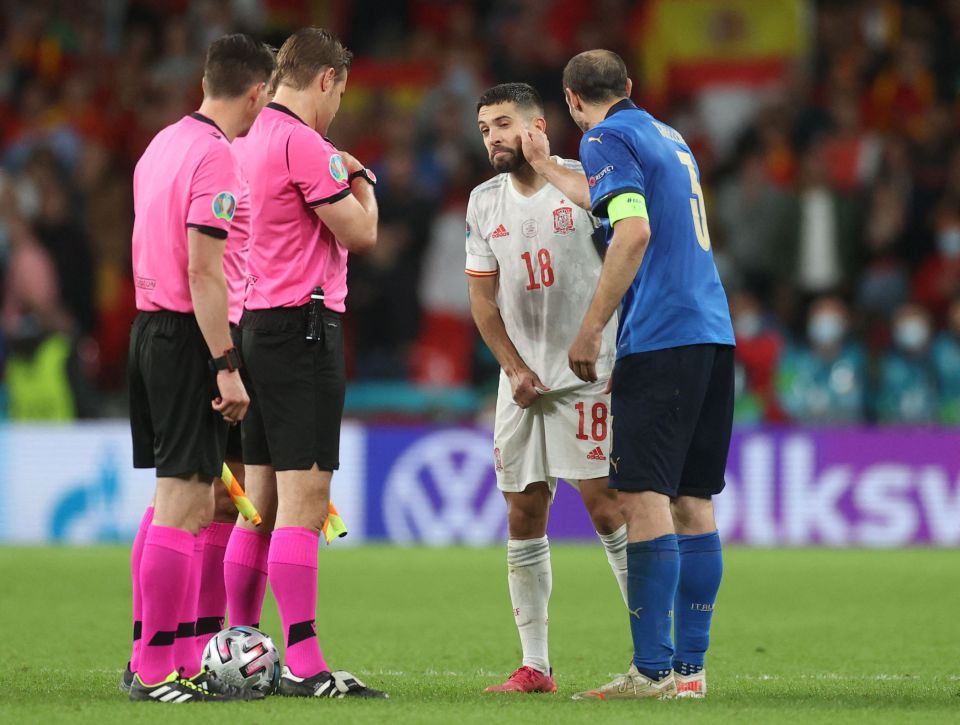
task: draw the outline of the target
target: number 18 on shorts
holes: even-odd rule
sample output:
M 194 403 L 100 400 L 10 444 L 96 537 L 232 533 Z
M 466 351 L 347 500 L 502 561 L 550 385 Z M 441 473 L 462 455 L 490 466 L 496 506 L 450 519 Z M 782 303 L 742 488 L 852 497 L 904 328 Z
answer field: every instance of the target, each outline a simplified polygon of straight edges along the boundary
M 609 396 L 603 393 L 605 381 L 585 385 L 571 391 L 543 394 L 530 408 L 522 409 L 513 402 L 509 380 L 501 374 L 494 431 L 494 456 L 498 489 L 507 492 L 522 492 L 529 484 L 544 481 L 550 486 L 551 495 L 555 494 L 557 478 L 562 478 L 575 486 L 577 481 L 600 478 L 608 475 L 610 439 Z

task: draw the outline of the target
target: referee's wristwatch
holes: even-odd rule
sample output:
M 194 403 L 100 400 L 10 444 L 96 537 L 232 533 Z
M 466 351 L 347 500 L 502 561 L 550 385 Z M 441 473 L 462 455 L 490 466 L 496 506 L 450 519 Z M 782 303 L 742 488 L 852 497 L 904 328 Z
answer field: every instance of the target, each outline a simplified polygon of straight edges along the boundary
M 370 184 L 370 185 L 375 187 L 377 183 L 376 177 L 373 171 L 367 168 L 361 168 L 361 169 L 350 174 L 349 173 L 348 179 L 351 183 L 355 178 L 362 178 Z
M 242 363 L 239 352 L 234 346 L 224 351 L 223 355 L 219 357 L 211 359 L 211 365 L 215 371 L 221 371 L 225 370 L 231 372 L 238 370 L 242 367 Z

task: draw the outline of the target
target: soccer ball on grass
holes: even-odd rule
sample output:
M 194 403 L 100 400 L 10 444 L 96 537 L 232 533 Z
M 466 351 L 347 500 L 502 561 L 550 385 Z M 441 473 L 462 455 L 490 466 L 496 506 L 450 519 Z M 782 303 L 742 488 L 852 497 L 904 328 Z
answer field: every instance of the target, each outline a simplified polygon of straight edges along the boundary
M 235 626 L 219 631 L 207 644 L 202 655 L 202 666 L 223 682 L 247 690 L 254 690 L 269 694 L 274 692 L 280 677 L 281 669 L 279 652 L 269 636 L 250 626 Z

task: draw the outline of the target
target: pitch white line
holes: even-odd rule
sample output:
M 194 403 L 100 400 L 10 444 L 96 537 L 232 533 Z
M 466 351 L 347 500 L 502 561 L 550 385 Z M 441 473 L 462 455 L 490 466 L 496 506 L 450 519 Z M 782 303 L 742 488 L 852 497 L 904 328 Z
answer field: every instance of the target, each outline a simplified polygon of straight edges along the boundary
M 930 678 L 919 675 L 884 673 L 857 675 L 851 675 L 836 673 L 817 673 L 815 674 L 781 675 L 765 674 L 737 674 L 733 677 L 738 680 L 757 681 L 797 680 L 832 681 L 893 681 L 922 680 Z M 493 677 L 502 676 L 505 672 L 499 672 L 480 669 L 473 671 L 442 671 L 438 670 L 410 671 L 389 670 L 384 669 L 375 671 L 364 671 L 360 674 L 405 677 L 411 676 L 418 677 L 467 677 L 474 676 Z M 949 681 L 960 681 L 960 675 L 947 675 L 936 679 L 945 679 Z M 608 676 L 613 677 L 619 674 L 610 672 Z
M 836 673 L 818 673 L 814 674 L 778 675 L 762 674 L 758 675 L 746 674 L 733 675 L 735 679 L 753 681 L 800 680 L 829 681 L 862 681 L 866 680 L 879 681 L 901 681 L 930 679 L 919 675 L 880 673 L 869 675 L 848 675 Z M 951 681 L 960 681 L 960 675 L 947 675 L 942 678 Z
M 925 676 L 906 674 L 883 673 L 856 675 L 833 673 L 799 674 L 793 675 L 764 674 L 735 674 L 733 679 L 749 681 L 811 680 L 816 681 L 890 681 L 926 680 L 931 678 Z M 503 676 L 507 671 L 494 671 L 483 669 L 468 671 L 436 670 L 407 671 L 387 669 L 356 671 L 365 676 L 413 677 L 496 677 Z M 103 674 L 120 675 L 126 670 L 111 668 L 95 668 L 85 670 L 92 674 Z M 43 672 L 54 674 L 65 673 L 75 673 L 76 669 L 60 668 L 43 668 Z M 960 681 L 960 674 L 952 674 L 935 678 L 951 681 Z M 613 677 L 617 674 L 610 672 L 608 676 Z
M 444 670 L 436 670 L 432 669 L 413 672 L 381 669 L 374 671 L 363 671 L 363 675 L 404 676 L 437 677 L 435 676 L 452 677 L 479 676 L 488 677 L 495 677 L 503 675 L 503 672 L 498 672 L 481 669 L 469 672 L 465 672 Z

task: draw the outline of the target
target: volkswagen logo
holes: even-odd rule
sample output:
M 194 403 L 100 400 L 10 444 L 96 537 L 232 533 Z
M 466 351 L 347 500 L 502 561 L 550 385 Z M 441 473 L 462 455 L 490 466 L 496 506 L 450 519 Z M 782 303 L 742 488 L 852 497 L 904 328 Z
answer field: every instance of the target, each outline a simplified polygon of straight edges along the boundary
M 386 479 L 383 503 L 385 526 L 390 539 L 401 544 L 421 542 L 437 546 L 459 543 L 473 545 L 480 545 L 504 541 L 506 529 L 506 504 L 497 488 L 490 450 L 490 434 L 467 430 L 449 430 L 430 434 L 418 440 L 399 456 Z

